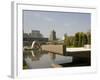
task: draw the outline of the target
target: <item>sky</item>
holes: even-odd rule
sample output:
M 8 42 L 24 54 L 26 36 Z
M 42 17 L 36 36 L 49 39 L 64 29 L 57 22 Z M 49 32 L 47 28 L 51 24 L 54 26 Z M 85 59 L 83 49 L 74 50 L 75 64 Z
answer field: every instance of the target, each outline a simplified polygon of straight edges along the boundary
M 56 35 L 58 38 L 62 38 L 64 35 L 65 34 L 69 35 L 69 36 L 73 35 L 77 32 L 86 32 L 90 30 L 91 26 L 91 14 L 89 13 L 83 13 L 67 12 L 56 12 L 52 11 L 54 12 L 50 11 L 36 11 L 24 10 L 23 13 L 23 28 L 25 33 L 29 33 L 33 30 L 40 30 L 40 33 L 43 34 L 44 37 L 49 37 L 51 31 L 54 30 L 56 31 Z

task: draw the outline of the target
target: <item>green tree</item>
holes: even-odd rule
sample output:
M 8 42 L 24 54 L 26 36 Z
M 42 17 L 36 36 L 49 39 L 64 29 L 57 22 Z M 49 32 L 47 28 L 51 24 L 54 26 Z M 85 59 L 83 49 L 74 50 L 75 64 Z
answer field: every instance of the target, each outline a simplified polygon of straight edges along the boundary
M 74 46 L 73 42 L 74 44 L 74 37 L 72 36 L 70 36 L 68 37 L 69 41 L 69 47 L 73 47 Z
M 87 40 L 88 40 L 87 44 L 91 44 L 91 33 L 89 32 L 87 32 Z
M 75 34 L 75 38 L 74 45 L 76 47 L 83 47 L 85 43 L 86 45 L 88 42 L 87 35 L 86 34 L 82 32 L 79 32 Z
M 83 36 L 83 44 L 82 42 L 83 46 L 88 43 L 88 39 L 87 34 L 84 33 Z
M 69 47 L 71 45 L 70 38 L 68 35 L 67 40 L 67 47 Z
M 67 37 L 68 39 L 67 34 L 64 34 L 64 45 L 68 46 L 67 45 Z
M 79 32 L 79 36 L 78 47 L 82 47 L 83 43 L 82 45 L 83 39 L 83 33 L 81 32 Z
M 77 32 L 76 34 L 75 32 L 74 44 L 75 47 L 78 47 L 79 45 L 79 32 Z

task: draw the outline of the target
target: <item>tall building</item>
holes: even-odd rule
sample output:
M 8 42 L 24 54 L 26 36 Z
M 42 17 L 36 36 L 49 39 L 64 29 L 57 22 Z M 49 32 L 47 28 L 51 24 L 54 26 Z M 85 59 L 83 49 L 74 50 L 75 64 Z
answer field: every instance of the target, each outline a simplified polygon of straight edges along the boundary
M 32 32 L 30 33 L 24 33 L 23 31 L 23 40 L 24 44 L 22 45 L 27 45 L 27 44 L 31 45 L 32 42 L 34 41 L 38 41 L 42 43 L 44 43 L 48 41 L 48 38 L 43 37 L 43 36 L 40 32 L 39 30 L 32 30 Z M 29 44 L 29 43 L 30 43 L 30 44 Z
M 40 32 L 39 30 L 32 30 L 32 31 L 29 36 L 31 37 L 38 38 L 42 38 L 43 36 Z
M 53 31 L 51 31 L 49 40 L 52 40 L 50 41 L 55 40 L 56 40 L 56 33 L 53 29 Z

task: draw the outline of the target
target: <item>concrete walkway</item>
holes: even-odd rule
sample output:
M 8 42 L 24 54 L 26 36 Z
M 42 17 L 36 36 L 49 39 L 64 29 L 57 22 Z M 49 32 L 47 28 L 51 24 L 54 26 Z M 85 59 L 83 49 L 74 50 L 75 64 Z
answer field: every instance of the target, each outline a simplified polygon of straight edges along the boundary
M 66 48 L 66 52 L 71 52 L 84 51 L 90 51 L 92 49 L 88 48 L 81 47 L 77 48 Z

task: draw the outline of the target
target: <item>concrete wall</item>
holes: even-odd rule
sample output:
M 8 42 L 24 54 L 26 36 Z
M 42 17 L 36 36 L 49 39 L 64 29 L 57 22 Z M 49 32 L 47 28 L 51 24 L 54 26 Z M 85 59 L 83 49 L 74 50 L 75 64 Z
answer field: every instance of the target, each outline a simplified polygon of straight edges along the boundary
M 62 55 L 64 55 L 65 52 L 66 54 L 66 46 L 62 45 L 55 45 L 52 44 L 48 45 L 42 45 L 42 50 L 50 52 L 55 53 Z

